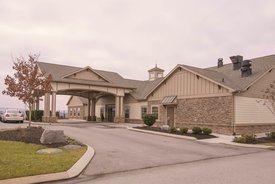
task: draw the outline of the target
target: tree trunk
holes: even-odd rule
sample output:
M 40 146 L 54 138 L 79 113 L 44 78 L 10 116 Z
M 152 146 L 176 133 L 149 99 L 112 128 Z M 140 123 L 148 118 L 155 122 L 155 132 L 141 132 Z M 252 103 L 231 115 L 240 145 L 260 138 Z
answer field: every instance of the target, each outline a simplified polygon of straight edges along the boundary
M 33 105 L 29 104 L 29 123 L 28 127 L 31 127 L 31 120 L 32 116 L 31 118 L 32 110 L 32 106 Z

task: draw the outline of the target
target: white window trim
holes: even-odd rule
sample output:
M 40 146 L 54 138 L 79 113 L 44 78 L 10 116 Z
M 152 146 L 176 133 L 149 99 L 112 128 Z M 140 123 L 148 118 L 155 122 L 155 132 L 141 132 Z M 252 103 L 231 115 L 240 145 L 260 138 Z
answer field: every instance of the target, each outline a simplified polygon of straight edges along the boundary
M 153 107 L 157 107 L 158 109 L 158 116 L 156 120 L 160 120 L 159 119 L 160 110 L 159 105 L 152 105 L 151 108 L 151 114 L 153 114 L 153 110 L 152 112 Z

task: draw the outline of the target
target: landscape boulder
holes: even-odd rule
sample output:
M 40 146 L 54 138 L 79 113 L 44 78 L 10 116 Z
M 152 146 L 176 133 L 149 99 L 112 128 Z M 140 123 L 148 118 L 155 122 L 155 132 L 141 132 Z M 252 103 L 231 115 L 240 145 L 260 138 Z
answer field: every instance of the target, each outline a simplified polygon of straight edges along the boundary
M 62 130 L 44 130 L 40 139 L 40 142 L 43 144 L 64 144 L 65 142 L 65 138 L 64 131 Z

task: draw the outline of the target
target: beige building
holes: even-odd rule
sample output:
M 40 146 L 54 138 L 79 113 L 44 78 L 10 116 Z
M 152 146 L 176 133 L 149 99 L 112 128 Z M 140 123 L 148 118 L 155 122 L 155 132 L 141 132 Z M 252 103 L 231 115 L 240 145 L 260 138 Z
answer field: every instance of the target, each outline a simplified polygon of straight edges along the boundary
M 126 79 L 116 73 L 112 72 L 97 70 L 88 67 L 82 68 L 46 63 L 38 63 L 40 70 L 53 75 L 52 110 L 55 110 L 55 94 L 72 95 L 68 103 L 68 109 L 71 118 L 91 119 L 99 121 L 103 115 L 104 121 L 125 122 L 131 122 L 138 123 L 142 122 L 142 115 L 146 113 L 154 113 L 158 115 L 157 125 L 167 124 L 173 127 L 187 127 L 191 128 L 195 126 L 206 127 L 212 128 L 216 132 L 228 134 L 250 132 L 258 132 L 275 131 L 275 119 L 273 106 L 270 102 L 266 102 L 263 98 L 263 92 L 275 78 L 275 55 L 272 55 L 243 61 L 243 56 L 231 56 L 231 64 L 223 64 L 222 59 L 219 59 L 218 64 L 213 67 L 203 69 L 185 65 L 178 65 L 168 74 L 164 78 L 163 73 L 164 71 L 157 67 L 149 70 L 149 80 L 143 81 Z M 55 119 L 48 114 L 50 104 L 49 94 L 46 93 L 44 121 Z

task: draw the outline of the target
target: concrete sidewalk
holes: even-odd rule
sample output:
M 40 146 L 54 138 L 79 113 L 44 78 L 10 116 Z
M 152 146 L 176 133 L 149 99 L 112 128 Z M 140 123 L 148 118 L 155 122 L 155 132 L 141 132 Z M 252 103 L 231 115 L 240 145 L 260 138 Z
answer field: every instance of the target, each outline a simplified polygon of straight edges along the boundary
M 194 140 L 200 142 L 210 143 L 217 144 L 225 144 L 237 146 L 243 147 L 260 148 L 269 149 L 274 147 L 272 146 L 261 145 L 253 144 L 245 144 L 237 143 L 233 142 L 234 136 L 225 135 L 213 133 L 212 135 L 216 136 L 217 138 L 206 139 L 202 139 L 198 140 L 195 138 L 187 136 L 181 135 L 170 134 L 168 133 L 157 132 L 146 130 L 138 129 L 130 127 L 128 127 L 128 130 L 151 134 L 164 136 L 177 138 L 184 139 Z M 258 137 L 260 137 L 263 135 L 261 134 L 260 133 Z

